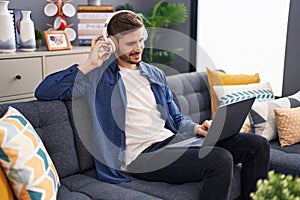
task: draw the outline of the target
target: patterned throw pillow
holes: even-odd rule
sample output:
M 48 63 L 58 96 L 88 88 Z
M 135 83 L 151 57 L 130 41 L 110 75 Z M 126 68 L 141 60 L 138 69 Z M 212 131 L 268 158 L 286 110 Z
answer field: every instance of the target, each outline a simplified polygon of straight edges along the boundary
M 300 107 L 296 107 L 298 108 L 283 109 L 285 108 L 276 108 L 274 109 L 279 139 L 280 144 L 282 147 L 287 146 L 293 145 L 294 144 L 300 142 Z
M 219 101 L 220 105 L 224 105 L 236 102 L 253 97 L 257 97 L 256 98 L 255 102 L 259 102 L 264 101 L 273 100 L 276 98 L 275 97 L 269 82 L 264 82 L 266 83 L 257 83 L 242 85 L 229 85 L 213 86 L 213 89 L 217 96 Z
M 0 192 L 1 200 L 12 200 L 14 199 L 13 194 L 13 193 L 10 183 L 9 183 L 7 178 L 2 168 L 0 166 Z
M 295 94 L 287 97 L 284 97 L 277 99 L 269 101 L 263 102 L 254 103 L 250 111 L 249 120 L 250 118 L 251 127 L 254 133 L 260 135 L 261 135 L 270 141 L 271 140 L 275 139 L 278 137 L 275 118 L 274 109 L 277 108 L 292 108 L 299 107 L 300 105 L 300 91 Z
M 223 72 L 212 70 L 208 68 L 206 68 L 207 73 L 208 77 L 208 81 L 210 88 L 211 107 L 212 115 L 212 119 L 213 119 L 217 110 L 219 106 L 219 103 L 218 98 L 213 89 L 213 86 L 218 85 L 236 85 L 247 84 L 258 83 L 260 82 L 260 78 L 258 73 L 252 75 L 242 74 L 228 74 Z
M 0 165 L 4 170 L 13 188 L 15 196 L 19 199 L 25 200 L 33 199 L 37 200 L 42 199 L 56 199 L 57 192 L 60 184 L 58 175 L 53 163 L 46 150 L 41 140 L 27 119 L 17 110 L 11 107 L 8 110 L 0 120 Z
M 220 105 L 224 105 L 234 103 L 243 100 L 248 99 L 252 97 L 256 97 L 255 102 L 259 102 L 273 100 L 275 99 L 275 97 L 269 82 L 264 82 L 266 83 L 257 83 L 242 85 L 225 85 L 213 86 L 213 89 L 218 98 Z M 252 131 L 250 121 L 248 117 L 247 117 L 242 127 L 241 132 L 247 133 L 251 133 Z

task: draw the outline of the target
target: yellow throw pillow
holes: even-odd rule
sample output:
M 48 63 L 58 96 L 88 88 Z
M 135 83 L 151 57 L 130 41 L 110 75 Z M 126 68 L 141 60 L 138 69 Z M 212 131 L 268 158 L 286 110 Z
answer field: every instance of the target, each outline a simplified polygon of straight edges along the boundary
M 236 85 L 245 84 L 258 83 L 260 82 L 260 78 L 258 73 L 254 74 L 255 75 L 239 74 L 227 74 L 223 72 L 206 68 L 207 72 L 210 91 L 211 105 L 212 116 L 210 117 L 213 119 L 217 110 L 219 106 L 219 102 L 218 98 L 213 89 L 213 86 L 218 85 Z
M 300 107 L 296 107 L 298 108 L 287 108 L 289 109 L 283 108 L 275 108 L 274 110 L 276 122 L 279 138 L 280 144 L 282 147 L 287 146 L 293 145 L 294 144 L 300 142 Z
M 13 194 L 11 186 L 8 181 L 6 176 L 2 168 L 0 166 L 0 192 L 1 200 L 14 200 Z

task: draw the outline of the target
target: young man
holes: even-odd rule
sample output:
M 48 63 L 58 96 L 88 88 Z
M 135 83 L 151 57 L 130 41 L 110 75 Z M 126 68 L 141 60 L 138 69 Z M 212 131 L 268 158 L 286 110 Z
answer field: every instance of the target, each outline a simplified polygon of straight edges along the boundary
M 179 151 L 175 149 L 165 148 L 168 143 L 180 140 L 186 136 L 200 135 L 205 136 L 210 125 L 207 120 L 201 125 L 195 123 L 180 113 L 173 100 L 172 94 L 163 72 L 153 66 L 141 61 L 144 44 L 147 35 L 141 18 L 132 12 L 124 11 L 114 15 L 109 22 L 107 28 L 109 40 L 99 40 L 100 36 L 93 40 L 90 54 L 88 59 L 78 65 L 74 65 L 67 69 L 48 76 L 38 87 L 35 94 L 39 100 L 70 99 L 81 97 L 85 98 L 89 105 L 94 124 L 93 148 L 97 153 L 94 157 L 98 178 L 104 181 L 115 183 L 130 180 L 125 174 L 129 173 L 138 178 L 151 181 L 162 181 L 176 183 L 203 181 L 203 186 L 200 192 L 201 199 L 228 199 L 234 164 L 242 163 L 242 199 L 249 199 L 250 192 L 254 191 L 258 179 L 267 177 L 269 158 L 269 144 L 263 137 L 251 134 L 238 134 L 232 138 L 223 140 L 217 143 L 204 158 L 199 158 L 199 148 L 188 148 L 184 151 Z M 112 48 L 116 49 L 113 56 L 108 52 Z M 106 53 L 98 53 L 106 49 Z M 114 43 L 113 47 L 110 42 Z

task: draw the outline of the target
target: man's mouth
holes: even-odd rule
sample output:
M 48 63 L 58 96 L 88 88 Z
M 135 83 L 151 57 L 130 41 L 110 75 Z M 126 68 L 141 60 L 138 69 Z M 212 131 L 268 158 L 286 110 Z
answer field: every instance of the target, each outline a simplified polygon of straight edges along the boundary
M 130 56 L 134 57 L 135 58 L 139 58 L 140 57 L 140 53 L 137 52 L 135 53 L 130 54 Z

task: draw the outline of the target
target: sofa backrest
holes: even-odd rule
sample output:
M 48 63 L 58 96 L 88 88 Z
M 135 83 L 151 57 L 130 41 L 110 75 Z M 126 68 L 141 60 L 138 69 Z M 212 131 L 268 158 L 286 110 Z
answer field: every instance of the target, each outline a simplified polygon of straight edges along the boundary
M 92 144 L 92 117 L 91 119 L 89 108 L 85 100 L 81 98 L 79 98 L 72 101 L 65 101 L 66 106 L 68 110 L 71 124 L 74 129 L 75 143 L 75 145 L 77 152 L 80 172 L 84 172 L 89 170 L 95 168 L 94 159 L 91 153 L 89 153 L 93 151 L 91 150 Z
M 0 104 L 0 118 L 7 111 L 8 106 L 12 106 L 21 112 L 30 122 L 42 140 L 61 178 L 80 172 L 83 172 L 94 168 L 94 161 L 92 156 L 87 149 L 89 149 L 89 137 L 83 137 L 90 135 L 92 127 L 87 105 L 84 101 L 79 99 L 75 101 L 33 101 L 7 104 Z M 196 122 L 200 122 L 210 118 L 211 113 L 210 108 L 210 101 L 206 73 L 193 72 L 191 73 L 180 74 L 167 77 L 174 96 L 175 101 L 183 113 Z
M 79 170 L 79 166 L 77 154 L 75 147 L 75 142 L 74 135 L 73 131 L 65 104 L 61 101 L 38 101 L 33 101 L 8 104 L 4 104 L 0 105 L 0 116 L 2 117 L 8 109 L 8 106 L 11 106 L 19 110 L 32 125 L 40 137 L 56 168 L 60 178 L 61 178 L 77 173 Z
M 210 98 L 208 81 L 206 72 L 193 72 L 189 73 L 185 73 L 173 75 L 167 77 L 171 90 L 172 90 L 175 102 L 183 114 L 191 118 L 195 123 L 201 123 L 205 120 L 210 119 L 211 115 L 211 103 Z

